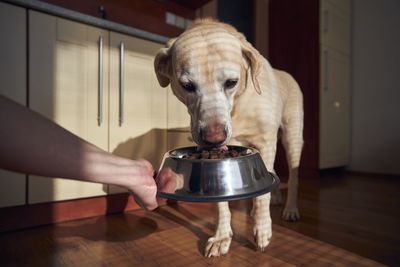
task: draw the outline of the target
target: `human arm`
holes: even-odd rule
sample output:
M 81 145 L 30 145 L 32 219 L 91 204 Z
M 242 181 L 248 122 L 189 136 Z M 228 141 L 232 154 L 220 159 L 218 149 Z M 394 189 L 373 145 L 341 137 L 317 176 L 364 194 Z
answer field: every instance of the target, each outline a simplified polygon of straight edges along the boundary
M 131 191 L 144 208 L 153 209 L 157 207 L 156 197 L 157 187 L 153 177 L 154 170 L 150 163 L 144 160 L 132 160 L 120 157 L 104 151 L 71 133 L 53 122 L 34 112 L 0 95 L 0 168 L 25 173 L 51 177 L 57 177 L 122 186 Z

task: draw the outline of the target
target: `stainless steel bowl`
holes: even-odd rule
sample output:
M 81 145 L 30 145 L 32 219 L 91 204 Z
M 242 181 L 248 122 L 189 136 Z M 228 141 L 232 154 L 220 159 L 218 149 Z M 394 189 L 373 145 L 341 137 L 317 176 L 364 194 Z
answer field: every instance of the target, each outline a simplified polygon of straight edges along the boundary
M 228 201 L 255 197 L 270 192 L 278 186 L 279 182 L 279 178 L 268 171 L 258 151 L 252 148 L 237 146 L 228 146 L 229 151 L 233 149 L 239 152 L 247 151 L 247 155 L 232 158 L 218 159 L 190 159 L 182 158 L 186 155 L 191 154 L 197 151 L 197 147 L 188 147 L 171 150 L 165 154 L 160 170 L 167 167 L 171 168 L 182 180 L 181 186 L 176 189 L 175 192 L 157 192 L 158 197 L 182 201 L 197 202 L 209 202 Z

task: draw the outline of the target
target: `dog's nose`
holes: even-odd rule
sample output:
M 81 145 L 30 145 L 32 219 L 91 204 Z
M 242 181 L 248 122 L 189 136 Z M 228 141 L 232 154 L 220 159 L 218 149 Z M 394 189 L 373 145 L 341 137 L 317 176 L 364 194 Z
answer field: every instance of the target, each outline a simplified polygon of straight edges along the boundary
M 225 129 L 225 125 L 218 123 L 213 123 L 202 129 L 201 130 L 201 137 L 204 142 L 215 146 L 222 144 L 226 139 L 227 138 L 227 134 Z

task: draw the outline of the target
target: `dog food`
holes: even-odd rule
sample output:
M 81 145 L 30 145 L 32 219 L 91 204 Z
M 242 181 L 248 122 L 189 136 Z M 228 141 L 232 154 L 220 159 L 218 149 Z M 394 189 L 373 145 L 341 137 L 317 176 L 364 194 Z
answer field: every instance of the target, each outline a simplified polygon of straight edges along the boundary
M 212 150 L 204 150 L 188 154 L 183 156 L 182 158 L 187 159 L 216 159 L 235 158 L 240 156 L 244 156 L 250 154 L 249 150 L 244 150 L 240 152 L 237 151 L 233 149 L 231 150 L 219 150 L 216 149 Z

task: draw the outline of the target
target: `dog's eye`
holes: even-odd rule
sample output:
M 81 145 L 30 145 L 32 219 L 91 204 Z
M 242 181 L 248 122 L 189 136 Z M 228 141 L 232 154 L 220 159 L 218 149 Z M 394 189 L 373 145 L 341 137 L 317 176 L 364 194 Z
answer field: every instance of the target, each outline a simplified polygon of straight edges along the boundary
M 227 80 L 226 80 L 224 85 L 225 89 L 231 89 L 236 86 L 236 85 L 238 81 L 239 80 L 229 79 Z
M 196 89 L 196 85 L 194 83 L 190 82 L 185 82 L 187 83 L 181 83 L 181 85 L 186 91 L 190 92 L 194 92 Z

